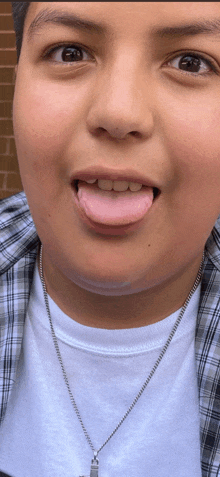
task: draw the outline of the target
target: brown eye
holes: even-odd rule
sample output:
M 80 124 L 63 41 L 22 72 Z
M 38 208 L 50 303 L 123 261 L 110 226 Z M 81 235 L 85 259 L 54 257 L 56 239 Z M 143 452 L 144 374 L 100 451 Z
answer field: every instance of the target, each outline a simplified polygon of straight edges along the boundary
M 91 57 L 87 51 L 79 46 L 75 45 L 59 45 L 50 50 L 45 56 L 55 62 L 62 63 L 62 62 L 67 63 L 77 62 L 91 60 Z
M 201 60 L 198 58 L 190 56 L 185 56 L 179 61 L 179 65 L 180 69 L 184 69 L 184 71 L 186 67 L 187 71 L 194 72 L 198 73 L 200 68 L 201 68 Z
M 179 55 L 174 58 L 167 63 L 168 64 L 169 64 L 173 67 L 182 71 L 182 72 L 189 73 L 197 74 L 199 76 L 203 75 L 203 76 L 212 72 L 216 70 L 215 69 L 211 62 L 199 55 L 191 53 L 184 53 L 186 54 Z
M 80 61 L 84 58 L 83 57 L 82 49 L 74 47 L 65 47 L 62 52 L 61 56 L 63 61 L 68 61 L 66 62 L 75 61 Z

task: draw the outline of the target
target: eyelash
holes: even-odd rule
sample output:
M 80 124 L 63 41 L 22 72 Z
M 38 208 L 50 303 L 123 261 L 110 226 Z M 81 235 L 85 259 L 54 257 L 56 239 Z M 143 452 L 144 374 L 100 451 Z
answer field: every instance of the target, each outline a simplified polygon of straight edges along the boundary
M 68 43 L 61 43 L 50 49 L 46 51 L 46 52 L 43 57 L 45 59 L 50 59 L 50 56 L 55 52 L 62 48 L 64 48 L 71 47 L 76 48 L 85 52 L 89 55 L 91 56 L 91 55 L 87 49 L 76 43 L 72 44 Z M 66 65 L 73 63 L 78 62 L 76 61 L 74 62 L 65 62 L 62 64 L 68 64 Z M 53 61 L 55 62 L 55 60 L 50 60 Z M 59 63 L 63 63 L 61 62 L 56 62 Z
M 183 51 L 185 52 L 181 52 L 177 55 L 176 55 L 167 62 L 168 63 L 178 58 L 184 57 L 186 56 L 190 56 L 200 60 L 210 67 L 212 71 L 209 71 L 205 73 L 200 74 L 198 73 L 179 70 L 182 74 L 199 77 L 199 78 L 206 77 L 209 75 L 214 74 L 212 73 L 218 74 L 218 71 L 213 61 L 207 59 L 202 55 L 194 51 Z
M 199 54 L 194 51 L 184 51 L 175 56 L 166 63 L 167 64 L 174 60 L 178 58 L 183 57 L 188 55 L 201 60 L 207 64 L 212 70 L 202 74 L 180 70 L 179 70 L 182 74 L 199 77 L 205 77 L 209 75 L 214 73 L 218 74 L 216 67 L 212 61 L 207 59 L 203 56 Z M 90 55 L 90 53 L 85 48 L 78 44 L 63 43 L 57 45 L 49 50 L 44 54 L 44 59 L 48 59 L 49 60 L 52 54 L 62 48 L 69 47 L 73 47 L 85 52 Z M 59 63 L 68 65 L 72 63 L 78 63 L 78 61 L 74 61 L 76 62 L 68 62 L 64 63 L 60 62 L 57 62 L 59 65 Z M 52 61 L 56 62 L 55 60 L 50 60 Z M 173 68 L 176 69 L 178 68 Z

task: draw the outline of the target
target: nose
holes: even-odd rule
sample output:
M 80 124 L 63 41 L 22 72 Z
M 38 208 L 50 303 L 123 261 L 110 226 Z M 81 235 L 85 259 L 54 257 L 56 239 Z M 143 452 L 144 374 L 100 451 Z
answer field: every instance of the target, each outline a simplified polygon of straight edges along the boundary
M 154 124 L 152 100 L 152 92 L 146 77 L 143 73 L 143 68 L 138 61 L 131 61 L 131 57 L 124 55 L 122 60 L 117 61 L 114 65 L 101 72 L 97 75 L 87 118 L 87 126 L 89 131 L 92 135 L 97 137 L 104 136 L 111 138 L 122 140 L 132 136 L 138 138 L 145 139 L 151 136 L 154 128 Z

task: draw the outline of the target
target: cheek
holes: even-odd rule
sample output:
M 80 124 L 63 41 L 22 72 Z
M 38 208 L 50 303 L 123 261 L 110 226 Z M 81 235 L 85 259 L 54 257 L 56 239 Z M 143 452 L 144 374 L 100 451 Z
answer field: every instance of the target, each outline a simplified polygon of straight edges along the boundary
M 179 167 L 184 172 L 183 165 L 193 169 L 202 168 L 206 169 L 208 165 L 219 168 L 220 164 L 219 160 L 220 156 L 220 102 L 219 93 L 214 87 L 211 93 L 204 93 L 192 91 L 189 95 L 183 95 L 181 99 L 174 96 L 175 100 L 171 102 L 169 110 L 166 111 L 167 119 L 164 124 L 167 129 L 166 137 L 168 142 L 167 146 L 170 152 L 176 156 L 178 150 L 178 161 Z
M 174 230 L 178 231 L 177 237 L 179 244 L 181 240 L 183 245 L 192 240 L 205 243 L 220 212 L 220 100 L 217 100 L 217 92 L 202 93 L 195 90 L 189 94 L 189 90 L 183 95 L 178 88 L 178 93 L 171 91 L 164 102 L 160 96 L 160 133 L 163 140 L 163 146 L 172 166 L 173 173 L 175 180 L 167 188 L 167 193 L 163 195 L 167 214 L 167 221 Z
M 79 127 L 80 119 L 83 115 L 85 106 L 87 104 L 86 91 L 79 89 L 57 83 L 41 81 L 30 81 L 26 81 L 27 87 L 22 87 L 18 79 L 15 91 L 13 107 L 13 120 L 16 143 L 19 150 L 21 160 L 24 155 L 32 158 L 33 161 L 36 156 L 39 164 L 42 159 L 45 165 L 51 166 L 50 161 L 57 157 L 62 156 L 65 149 L 71 141 L 73 136 Z M 47 161 L 45 164 L 45 157 Z
M 167 116 L 168 121 L 164 123 L 166 130 L 164 135 L 166 144 L 165 148 L 169 151 L 169 155 L 173 165 L 179 186 L 186 190 L 190 196 L 199 198 L 200 204 L 200 208 L 204 197 L 204 205 L 207 200 L 215 203 L 220 213 L 220 195 L 216 192 L 220 190 L 220 102 L 216 101 L 216 95 L 205 97 L 201 97 L 199 102 L 198 98 L 189 97 L 187 103 L 173 104 L 170 112 Z

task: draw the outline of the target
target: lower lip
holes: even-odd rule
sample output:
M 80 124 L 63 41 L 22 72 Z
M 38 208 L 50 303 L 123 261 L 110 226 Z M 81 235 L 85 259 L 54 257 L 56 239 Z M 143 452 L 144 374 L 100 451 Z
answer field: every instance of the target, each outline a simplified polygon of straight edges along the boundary
M 82 222 L 92 230 L 103 235 L 121 236 L 125 236 L 129 234 L 131 232 L 138 230 L 142 225 L 144 221 L 147 214 L 146 213 L 145 217 L 138 221 L 134 223 L 125 225 L 116 226 L 108 225 L 97 223 L 88 218 L 84 212 L 81 208 L 78 200 L 77 193 L 74 186 L 72 186 L 73 194 L 73 199 L 77 209 L 78 215 Z M 150 209 L 152 209 L 154 203 L 153 203 Z

